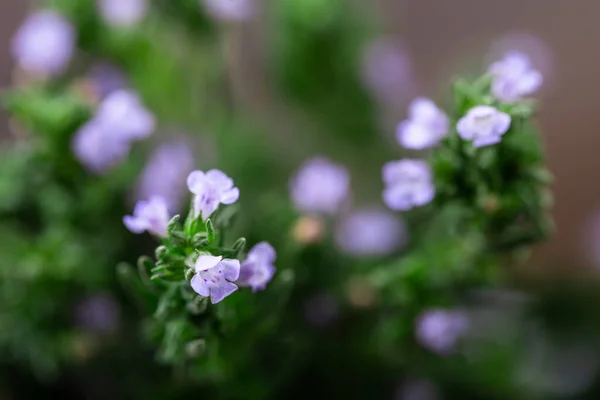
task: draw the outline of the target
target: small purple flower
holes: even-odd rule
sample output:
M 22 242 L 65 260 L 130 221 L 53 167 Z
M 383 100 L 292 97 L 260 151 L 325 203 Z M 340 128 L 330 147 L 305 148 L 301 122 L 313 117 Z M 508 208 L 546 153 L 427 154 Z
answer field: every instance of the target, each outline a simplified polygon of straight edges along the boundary
M 146 14 L 148 6 L 148 0 L 97 0 L 97 6 L 100 13 L 105 22 L 109 25 L 123 27 L 129 27 L 137 25 L 142 20 Z
M 511 124 L 511 117 L 507 114 L 491 106 L 477 106 L 469 110 L 466 115 L 459 120 L 457 124 L 457 133 L 462 139 L 472 141 L 474 147 L 481 147 L 495 144 L 500 142 L 502 137 L 508 130 Z
M 251 286 L 253 291 L 263 290 L 272 278 L 275 272 L 274 262 L 276 257 L 275 251 L 271 245 L 266 242 L 261 242 L 253 247 L 248 253 L 247 258 L 241 264 L 239 279 L 237 282 L 240 286 Z
M 495 97 L 504 102 L 513 102 L 531 94 L 538 90 L 542 83 L 543 79 L 541 73 L 532 67 L 529 57 L 526 54 L 518 52 L 512 52 L 505 55 L 503 59 L 490 65 L 489 71 L 494 77 L 492 84 L 492 92 Z
M 462 311 L 452 310 L 435 309 L 424 312 L 416 322 L 416 338 L 422 345 L 432 351 L 442 355 L 449 355 L 454 349 L 458 340 L 466 333 L 469 328 L 469 321 L 466 315 Z
M 426 98 L 416 98 L 411 104 L 409 108 L 409 118 L 398 125 L 396 136 L 399 143 L 404 147 L 408 149 L 421 150 L 437 145 L 449 132 L 449 122 L 448 118 L 444 112 L 436 106 L 434 102 Z
M 407 237 L 407 232 L 404 223 L 400 220 L 392 212 L 376 209 L 363 209 L 352 213 L 341 222 L 336 231 L 336 241 L 339 248 L 348 254 L 358 257 L 363 257 L 385 255 L 393 252 L 406 243 Z
M 132 140 L 138 140 L 143 139 L 151 135 L 155 128 L 155 118 L 143 105 L 138 95 L 130 90 L 122 89 L 113 92 L 104 99 L 96 112 L 95 119 L 101 123 L 107 130 L 111 130 Z
M 211 303 L 216 304 L 239 288 L 233 283 L 239 278 L 240 270 L 240 261 L 233 259 L 225 259 L 221 256 L 204 255 L 200 255 L 197 259 L 194 266 L 196 274 L 192 277 L 191 284 L 193 290 L 201 296 L 206 297 L 211 297 Z
M 382 173 L 384 182 L 386 187 L 383 193 L 383 199 L 386 205 L 391 209 L 397 211 L 406 211 L 418 206 L 422 206 L 430 202 L 433 198 L 435 194 L 435 189 L 431 169 L 425 161 L 408 159 L 399 161 L 389 162 L 384 165 Z
M 101 174 L 112 168 L 128 156 L 132 141 L 143 139 L 150 135 L 154 129 L 155 122 L 154 118 L 140 103 L 138 96 L 128 90 L 118 90 L 107 96 L 101 103 L 94 117 L 80 128 L 73 138 L 72 147 L 74 154 L 83 165 L 92 173 Z
M 252 17 L 255 11 L 255 7 L 254 0 L 203 0 L 204 7 L 209 14 L 214 18 L 226 21 L 241 21 L 246 20 Z
M 402 47 L 397 45 L 387 38 L 380 38 L 370 43 L 364 50 L 362 64 L 362 79 L 365 85 L 379 101 L 392 104 L 402 104 L 406 101 L 406 97 L 413 91 L 412 70 L 411 60 L 407 51 Z
M 342 204 L 347 199 L 350 188 L 350 177 L 347 169 L 340 165 L 333 163 L 326 158 L 318 157 L 306 161 L 292 179 L 290 185 L 291 198 L 296 208 L 304 213 L 315 214 L 333 214 L 337 212 Z
M 107 294 L 95 294 L 85 299 L 77 307 L 75 316 L 77 325 L 92 332 L 101 333 L 109 333 L 115 331 L 118 325 L 119 317 L 119 308 L 118 304 L 113 297 Z
M 210 217 L 214 211 L 216 211 L 220 204 L 230 205 L 236 202 L 239 198 L 240 193 L 238 188 L 234 186 L 233 180 L 220 170 L 213 169 L 205 172 L 197 170 L 190 173 L 187 179 L 187 185 L 189 190 L 195 195 L 194 202 L 194 210 L 196 216 L 201 215 L 204 220 Z
M 144 199 L 153 196 L 159 196 L 165 199 L 170 213 L 176 213 L 181 210 L 187 196 L 186 191 L 185 178 L 193 171 L 194 163 L 194 157 L 190 148 L 187 142 L 181 140 L 163 144 L 156 148 L 150 157 L 140 177 L 136 194 L 138 198 Z
M 99 63 L 92 67 L 87 74 L 86 79 L 88 81 L 97 97 L 103 99 L 110 94 L 118 90 L 124 89 L 127 86 L 126 79 L 123 73 L 119 68 L 107 63 Z
M 134 209 L 133 216 L 128 215 L 123 218 L 123 221 L 126 227 L 132 232 L 138 234 L 147 231 L 159 237 L 165 237 L 167 234 L 167 228 L 170 218 L 166 203 L 162 197 L 154 196 L 147 201 L 138 201 Z
M 72 150 L 78 160 L 91 172 L 95 174 L 101 174 L 113 168 L 128 156 L 130 149 L 130 145 L 128 141 L 107 131 L 103 125 L 96 120 L 92 119 L 81 127 L 74 136 L 72 143 Z
M 39 11 L 28 16 L 12 39 L 12 54 L 20 68 L 28 73 L 44 77 L 56 75 L 62 72 L 70 61 L 75 49 L 76 33 L 71 23 L 58 13 L 51 11 Z

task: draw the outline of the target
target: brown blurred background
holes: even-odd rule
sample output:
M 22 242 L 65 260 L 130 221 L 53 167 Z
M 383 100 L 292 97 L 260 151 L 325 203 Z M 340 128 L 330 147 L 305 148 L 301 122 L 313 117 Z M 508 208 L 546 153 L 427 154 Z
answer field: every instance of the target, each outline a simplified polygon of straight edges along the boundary
M 377 6 L 385 31 L 404 41 L 413 58 L 416 73 L 423 86 L 424 94 L 433 95 L 440 92 L 442 83 L 465 67 L 463 58 L 476 54 L 484 55 L 497 38 L 507 33 L 518 31 L 525 32 L 538 36 L 549 45 L 552 58 L 551 73 L 545 83 L 541 96 L 543 107 L 540 120 L 548 151 L 548 160 L 556 178 L 554 189 L 556 197 L 555 215 L 558 229 L 557 235 L 548 243 L 539 249 L 537 259 L 540 265 L 566 265 L 570 267 L 585 262 L 589 244 L 586 234 L 590 217 L 600 210 L 600 186 L 597 182 L 596 171 L 600 169 L 600 156 L 596 154 L 600 148 L 600 115 L 597 89 L 600 83 L 600 53 L 595 44 L 600 35 L 600 25 L 597 21 L 600 14 L 600 2 L 596 0 L 509 0 L 491 1 L 469 0 L 360 0 Z M 0 1 L 0 83 L 4 88 L 9 84 L 11 73 L 9 38 L 22 19 L 26 6 L 26 0 Z M 0 115 L 0 135 L 5 138 L 8 132 L 6 113 Z

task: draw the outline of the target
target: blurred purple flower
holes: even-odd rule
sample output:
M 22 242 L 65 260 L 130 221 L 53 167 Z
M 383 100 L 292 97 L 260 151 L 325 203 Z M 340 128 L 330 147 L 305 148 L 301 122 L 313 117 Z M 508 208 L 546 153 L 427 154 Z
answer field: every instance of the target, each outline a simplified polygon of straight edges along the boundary
M 512 52 L 505 55 L 503 59 L 494 63 L 490 66 L 489 71 L 494 77 L 492 84 L 492 92 L 495 97 L 504 102 L 513 102 L 518 100 L 535 92 L 541 86 L 543 79 L 541 73 L 533 68 L 527 55 L 519 52 Z
M 154 117 L 140 103 L 138 96 L 130 91 L 120 90 L 110 94 L 101 103 L 94 117 L 80 128 L 73 138 L 72 147 L 74 153 L 78 160 L 92 173 L 102 174 L 118 164 L 128 155 L 131 141 L 145 138 L 151 134 L 155 125 Z
M 139 97 L 135 92 L 126 89 L 122 89 L 110 93 L 102 102 L 96 112 L 95 119 L 101 123 L 107 130 L 111 130 L 131 140 L 136 140 L 143 139 L 151 135 L 155 128 L 155 117 L 143 105 Z
M 29 15 L 20 27 L 13 38 L 11 44 L 12 54 L 20 68 L 28 73 L 44 77 L 56 75 L 62 72 L 70 61 L 75 49 L 76 33 L 71 23 L 58 13 L 51 11 L 40 11 Z
M 129 27 L 137 25 L 145 16 L 148 8 L 148 0 L 97 0 L 97 5 L 99 12 L 103 19 L 107 24 L 112 26 Z
M 430 202 L 434 198 L 435 190 L 431 169 L 425 161 L 408 159 L 399 161 L 389 162 L 384 165 L 382 173 L 384 182 L 386 187 L 383 193 L 383 199 L 386 205 L 391 209 L 397 211 L 406 211 L 418 206 L 422 206 Z
M 246 20 L 252 17 L 255 11 L 255 5 L 254 0 L 202 0 L 205 9 L 214 18 L 226 21 L 241 21 Z
M 434 309 L 425 312 L 420 316 L 416 322 L 416 337 L 420 344 L 432 351 L 442 355 L 448 355 L 454 350 L 457 342 L 469 329 L 469 320 L 465 313 L 455 310 Z
M 362 79 L 364 84 L 380 102 L 393 104 L 404 103 L 407 97 L 413 90 L 412 64 L 409 54 L 404 48 L 393 43 L 391 39 L 385 38 L 380 38 L 370 43 L 363 51 L 362 70 Z
M 126 158 L 129 153 L 130 145 L 128 141 L 109 132 L 107 132 L 104 126 L 96 120 L 92 120 L 82 126 L 75 135 L 72 142 L 72 149 L 77 159 L 91 172 L 95 174 L 101 174 L 109 170 Z
M 121 70 L 110 64 L 104 63 L 100 63 L 93 66 L 89 71 L 87 75 L 87 79 L 97 96 L 101 99 L 118 90 L 124 89 L 127 85 L 125 77 Z
M 509 53 L 517 52 L 527 54 L 531 61 L 532 66 L 539 71 L 546 81 L 552 75 L 554 67 L 554 55 L 550 46 L 540 37 L 534 34 L 523 31 L 514 31 L 503 34 L 494 40 L 487 55 L 486 60 L 490 64 L 500 59 Z
M 339 307 L 336 299 L 325 293 L 318 293 L 309 298 L 306 302 L 304 306 L 305 315 L 309 323 L 315 326 L 324 326 L 329 324 L 336 318 L 339 313 Z
M 417 98 L 410 103 L 409 112 L 409 118 L 398 125 L 396 136 L 399 143 L 404 147 L 408 149 L 421 150 L 437 145 L 449 132 L 449 122 L 448 118 L 444 112 L 436 106 L 434 102 L 426 98 Z
M 214 211 L 216 211 L 220 204 L 230 205 L 236 202 L 239 198 L 240 193 L 238 188 L 234 186 L 233 180 L 220 170 L 213 169 L 205 172 L 197 170 L 192 172 L 188 175 L 187 182 L 188 189 L 195 195 L 194 202 L 194 210 L 196 216 L 201 215 L 204 220 L 210 217 Z
M 407 240 L 407 233 L 405 224 L 393 214 L 388 211 L 376 209 L 362 209 L 354 212 L 342 220 L 336 231 L 336 241 L 339 248 L 349 254 L 358 257 L 385 255 L 393 252 L 405 244 Z
M 462 139 L 472 141 L 474 147 L 481 147 L 495 144 L 500 142 L 502 137 L 508 130 L 511 124 L 511 117 L 507 114 L 491 106 L 485 106 L 477 106 L 469 110 L 466 115 L 459 120 L 457 124 L 457 133 Z
M 337 212 L 342 204 L 348 197 L 350 186 L 350 177 L 347 169 L 340 165 L 334 163 L 325 158 L 318 157 L 306 161 L 300 168 L 292 179 L 290 185 L 290 191 L 292 200 L 296 208 L 302 212 L 312 214 L 333 214 Z
M 189 146 L 184 140 L 163 144 L 156 148 L 150 157 L 140 177 L 136 194 L 138 199 L 144 199 L 153 196 L 160 196 L 165 199 L 169 211 L 174 214 L 180 211 L 187 197 L 185 179 L 193 171 L 194 165 L 194 158 Z
M 195 262 L 195 274 L 191 281 L 191 286 L 195 292 L 204 297 L 211 297 L 212 304 L 216 304 L 239 288 L 233 282 L 238 279 L 240 272 L 240 261 L 232 259 L 225 259 L 221 256 L 200 255 Z
M 274 264 L 276 257 L 275 251 L 271 245 L 266 242 L 261 242 L 253 247 L 248 253 L 246 260 L 242 262 L 238 281 L 236 283 L 241 286 L 251 286 L 253 291 L 263 290 L 271 280 L 275 272 L 275 268 Z
M 99 333 L 107 333 L 114 332 L 118 326 L 120 310 L 118 305 L 112 296 L 105 294 L 95 294 L 84 299 L 77 307 L 75 315 L 77 325 L 89 331 Z
M 138 234 L 147 231 L 159 237 L 165 237 L 167 234 L 167 227 L 170 217 L 165 200 L 161 197 L 157 196 L 153 196 L 147 201 L 144 200 L 138 201 L 134 209 L 133 216 L 128 215 L 123 218 L 123 221 L 126 227 L 132 232 Z

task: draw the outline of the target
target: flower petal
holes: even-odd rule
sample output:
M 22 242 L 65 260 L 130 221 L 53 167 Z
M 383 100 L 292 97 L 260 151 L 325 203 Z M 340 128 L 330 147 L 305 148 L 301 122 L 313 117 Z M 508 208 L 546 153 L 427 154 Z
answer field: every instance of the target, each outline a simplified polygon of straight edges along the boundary
M 194 194 L 201 195 L 205 189 L 205 180 L 206 178 L 204 172 L 197 170 L 192 172 L 188 175 L 187 182 L 188 189 Z
M 210 290 L 208 285 L 206 281 L 198 275 L 194 275 L 192 278 L 190 283 L 193 290 L 198 294 L 202 296 L 206 297 L 210 296 Z
M 222 283 L 217 286 L 211 286 L 210 288 L 211 304 L 215 304 L 219 302 L 229 295 L 236 291 L 238 288 L 238 286 L 230 282 L 224 280 Z
M 276 257 L 276 253 L 273 247 L 269 243 L 265 242 L 262 242 L 255 245 L 248 253 L 248 257 L 261 263 L 271 264 L 275 261 Z
M 234 187 L 221 193 L 221 195 L 220 202 L 227 205 L 235 203 L 239 198 L 239 194 L 240 194 L 238 187 Z
M 123 216 L 123 222 L 127 229 L 134 233 L 139 234 L 145 231 L 149 226 L 146 220 L 129 215 Z
M 234 281 L 239 278 L 240 270 L 240 264 L 239 260 L 233 259 L 223 259 L 219 264 L 219 270 L 222 271 L 224 278 L 230 281 Z
M 222 256 L 200 255 L 197 259 L 194 267 L 196 272 L 206 271 L 218 265 L 221 261 L 223 259 Z
M 205 177 L 220 191 L 226 190 L 233 187 L 233 180 L 229 177 L 223 172 L 215 169 L 210 169 L 212 170 L 207 171 Z

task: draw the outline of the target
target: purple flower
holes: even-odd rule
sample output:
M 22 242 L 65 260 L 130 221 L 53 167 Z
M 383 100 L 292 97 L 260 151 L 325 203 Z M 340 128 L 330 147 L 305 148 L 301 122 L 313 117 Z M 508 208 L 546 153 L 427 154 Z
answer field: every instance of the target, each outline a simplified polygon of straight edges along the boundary
M 191 286 L 195 292 L 204 297 L 211 297 L 212 304 L 216 304 L 239 288 L 233 282 L 238 279 L 240 272 L 240 261 L 232 259 L 225 259 L 221 256 L 204 255 L 200 255 L 195 262 L 195 274 L 191 281 Z
M 393 252 L 406 243 L 407 237 L 407 232 L 404 223 L 393 214 L 387 211 L 376 209 L 364 209 L 353 212 L 340 223 L 336 232 L 336 240 L 338 247 L 348 254 L 359 257 L 364 256 L 372 256 L 385 255 Z
M 134 209 L 133 216 L 128 215 L 123 218 L 123 221 L 126 227 L 132 232 L 138 234 L 147 231 L 159 237 L 165 237 L 167 234 L 167 228 L 170 218 L 166 203 L 162 197 L 154 196 L 147 201 L 138 201 Z
M 20 68 L 28 73 L 44 77 L 56 75 L 62 72 L 70 61 L 75 49 L 76 33 L 70 22 L 54 11 L 39 11 L 28 16 L 12 39 L 12 54 Z
M 449 132 L 449 121 L 445 113 L 436 106 L 434 102 L 429 99 L 423 98 L 416 98 L 411 104 L 409 108 L 409 118 L 398 125 L 396 136 L 399 143 L 404 147 L 408 149 L 421 150 L 437 145 Z
M 129 153 L 131 142 L 142 139 L 151 134 L 154 128 L 154 117 L 140 104 L 139 99 L 133 92 L 120 90 L 112 93 L 103 100 L 94 117 L 80 128 L 73 139 L 72 148 L 75 155 L 82 164 L 93 173 L 100 174 L 107 171 L 122 161 Z
M 126 88 L 126 80 L 121 70 L 111 64 L 101 63 L 93 66 L 88 73 L 86 78 L 93 90 L 96 96 L 101 99 L 118 90 Z
M 188 189 L 195 195 L 194 202 L 194 210 L 196 216 L 201 215 L 204 220 L 210 217 L 220 204 L 225 204 L 227 205 L 235 203 L 239 197 L 239 189 L 234 186 L 233 180 L 220 170 L 211 169 L 205 173 L 199 170 L 191 172 L 187 179 Z
M 327 158 L 318 157 L 309 160 L 304 163 L 296 174 L 291 180 L 290 189 L 292 200 L 296 208 L 304 213 L 327 214 L 335 214 L 348 196 L 350 187 L 350 177 L 347 169 L 326 159 Z
M 100 13 L 105 22 L 109 25 L 124 27 L 130 27 L 135 25 L 141 21 L 145 15 L 148 7 L 148 0 L 97 0 L 97 6 Z
M 511 124 L 511 117 L 507 114 L 498 110 L 491 106 L 483 106 L 477 106 L 469 110 L 466 115 L 459 120 L 457 124 L 457 133 L 462 139 L 472 141 L 474 147 L 481 147 L 495 144 L 500 142 L 502 137 L 508 130 Z
M 503 59 L 492 64 L 489 69 L 494 78 L 492 85 L 492 92 L 495 97 L 504 102 L 514 102 L 525 96 L 532 94 L 541 86 L 543 79 L 541 73 L 532 67 L 529 57 L 525 54 L 518 52 L 512 52 L 505 55 Z
M 383 199 L 386 205 L 393 210 L 398 211 L 405 211 L 418 206 L 422 206 L 430 202 L 433 198 L 435 194 L 435 189 L 431 169 L 425 161 L 408 159 L 399 161 L 389 162 L 383 166 L 383 180 L 386 186 L 383 195 Z
M 411 60 L 406 50 L 402 47 L 395 45 L 389 38 L 380 38 L 370 43 L 364 50 L 362 64 L 362 79 L 365 85 L 372 93 L 376 98 L 385 103 L 396 104 L 406 102 L 406 97 L 413 89 Z
M 151 135 L 155 127 L 155 118 L 143 105 L 138 95 L 130 90 L 122 89 L 113 92 L 104 99 L 98 108 L 95 117 L 106 129 L 119 134 L 132 140 L 136 140 L 143 139 Z
M 129 154 L 130 146 L 128 141 L 109 132 L 105 128 L 102 124 L 95 120 L 92 120 L 82 126 L 75 135 L 72 142 L 72 150 L 79 161 L 91 172 L 95 174 L 101 174 L 109 170 L 121 162 Z
M 203 0 L 204 7 L 209 14 L 214 18 L 226 21 L 241 21 L 246 20 L 252 17 L 255 11 L 255 7 L 254 0 Z
M 189 146 L 185 141 L 181 140 L 160 145 L 151 155 L 143 171 L 139 180 L 137 192 L 137 197 L 142 199 L 157 196 L 164 198 L 171 213 L 177 213 L 182 207 L 187 197 L 185 181 L 186 177 L 192 172 L 194 165 L 194 158 Z
M 418 319 L 416 323 L 416 338 L 423 346 L 434 352 L 444 355 L 450 354 L 454 349 L 458 340 L 464 335 L 469 328 L 469 321 L 466 315 L 462 311 L 451 310 L 435 309 L 423 313 Z
M 114 298 L 106 294 L 96 294 L 87 298 L 79 304 L 76 310 L 76 323 L 85 329 L 93 332 L 104 333 L 112 332 L 117 328 L 119 317 L 119 307 Z
M 272 278 L 275 272 L 274 262 L 276 257 L 275 251 L 271 245 L 266 242 L 261 242 L 253 247 L 248 253 L 247 258 L 241 264 L 240 274 L 237 283 L 241 286 L 251 286 L 253 291 L 263 290 Z

